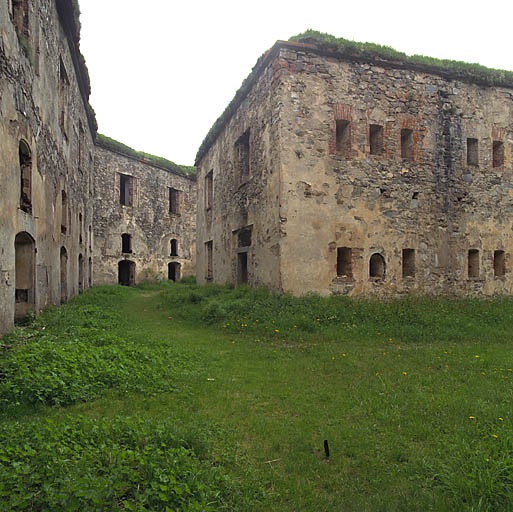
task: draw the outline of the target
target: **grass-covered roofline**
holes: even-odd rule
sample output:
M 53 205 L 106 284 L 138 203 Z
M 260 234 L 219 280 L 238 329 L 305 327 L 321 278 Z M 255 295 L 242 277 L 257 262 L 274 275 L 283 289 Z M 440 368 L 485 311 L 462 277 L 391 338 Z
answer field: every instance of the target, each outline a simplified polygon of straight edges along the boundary
M 77 80 L 87 113 L 89 126 L 92 133 L 95 134 L 98 128 L 95 113 L 89 102 L 89 97 L 91 92 L 90 77 L 84 58 L 80 50 L 80 32 L 81 30 L 79 0 L 56 0 L 56 5 L 60 21 L 68 38 L 68 42 L 71 55 L 76 72 Z
M 196 173 L 196 168 L 192 166 L 179 165 L 167 159 L 146 153 L 141 151 L 137 151 L 130 147 L 116 140 L 99 133 L 98 133 L 96 137 L 97 144 L 104 148 L 134 159 L 138 160 L 144 163 L 150 164 L 173 172 L 188 177 L 194 177 Z
M 409 56 L 390 47 L 372 43 L 362 43 L 339 38 L 329 34 L 310 29 L 289 39 L 290 43 L 301 43 L 305 48 L 320 54 L 346 60 L 351 60 L 398 68 L 406 68 L 436 74 L 449 79 L 454 79 L 486 86 L 499 86 L 513 88 L 513 72 L 488 68 L 479 64 L 415 55 Z M 197 165 L 214 142 L 221 131 L 235 112 L 253 85 L 255 80 L 275 53 L 274 50 L 287 43 L 280 40 L 268 51 L 262 55 L 221 116 L 217 119 L 200 146 L 196 156 L 195 165 Z

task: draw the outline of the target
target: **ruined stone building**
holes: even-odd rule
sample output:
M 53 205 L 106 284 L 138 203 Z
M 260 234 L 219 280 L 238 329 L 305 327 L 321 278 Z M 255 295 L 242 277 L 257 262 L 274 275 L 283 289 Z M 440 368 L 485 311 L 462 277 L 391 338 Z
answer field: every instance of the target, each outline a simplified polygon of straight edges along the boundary
M 14 318 L 65 301 L 69 297 L 90 286 L 92 277 L 93 167 L 95 120 L 88 103 L 89 77 L 78 48 L 78 19 L 72 2 L 56 0 L 13 0 L 0 2 L 0 138 L 2 146 L 0 157 L 0 334 L 12 327 Z
M 118 283 L 128 285 L 148 281 L 168 279 L 176 281 L 187 275 L 195 274 L 196 176 L 185 174 L 179 167 L 165 168 L 156 163 L 111 149 L 103 145 L 99 137 L 95 152 L 95 195 L 96 199 L 94 220 L 95 250 L 95 284 L 109 284 Z
M 13 325 L 15 319 L 65 301 L 82 290 L 99 283 L 133 284 L 148 279 L 175 279 L 194 272 L 195 181 L 173 164 L 170 169 L 145 158 L 130 157 L 95 144 L 97 127 L 93 111 L 88 103 L 90 90 L 88 71 L 79 49 L 80 33 L 78 0 L 7 0 L 0 3 L 0 240 L 0 334 L 7 332 Z
M 384 296 L 411 292 L 425 294 L 512 294 L 513 286 L 511 253 L 513 249 L 513 189 L 512 162 L 513 120 L 513 75 L 471 66 L 449 66 L 433 59 L 424 62 L 370 47 L 333 43 L 318 38 L 296 42 L 277 42 L 259 61 L 223 115 L 217 121 L 198 152 L 197 271 L 198 282 L 247 283 L 298 294 L 310 293 Z

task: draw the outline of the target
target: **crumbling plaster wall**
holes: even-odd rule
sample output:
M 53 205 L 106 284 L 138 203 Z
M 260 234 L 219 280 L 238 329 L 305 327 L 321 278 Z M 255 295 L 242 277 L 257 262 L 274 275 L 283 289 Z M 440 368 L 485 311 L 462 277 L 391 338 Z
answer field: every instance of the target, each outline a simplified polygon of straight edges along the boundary
M 280 261 L 282 290 L 297 294 L 308 292 L 375 295 L 380 296 L 409 292 L 426 293 L 484 294 L 511 293 L 513 289 L 511 253 L 513 249 L 513 189 L 511 145 L 513 137 L 513 90 L 479 86 L 412 70 L 388 68 L 324 57 L 309 51 L 283 48 L 275 66 L 280 66 L 283 83 L 280 147 L 282 193 L 281 208 L 284 235 Z M 335 118 L 350 120 L 350 152 L 344 156 L 334 151 Z M 337 247 L 352 248 L 352 277 L 337 277 Z M 383 125 L 383 154 L 370 155 L 369 124 Z M 383 280 L 369 278 L 369 258 L 375 252 L 382 254 L 386 262 L 386 274 Z M 401 128 L 412 128 L 414 140 L 413 160 L 401 159 Z M 406 248 L 415 249 L 415 277 L 402 277 L 402 250 Z M 469 278 L 467 268 L 468 249 L 479 249 L 480 269 L 478 278 Z M 506 252 L 506 275 L 494 278 L 493 256 L 495 249 Z M 479 139 L 479 165 L 467 165 L 467 138 Z M 494 168 L 491 160 L 493 139 L 504 141 L 504 165 Z
M 61 298 L 60 271 L 60 247 L 66 247 L 68 259 L 66 297 L 78 294 L 78 258 L 81 253 L 86 263 L 91 255 L 86 238 L 88 227 L 92 222 L 92 160 L 93 142 L 83 98 L 80 93 L 67 37 L 59 20 L 54 0 L 36 0 L 28 2 L 29 34 L 25 41 L 30 57 L 26 55 L 17 36 L 11 12 L 12 2 L 0 2 L 0 138 L 2 145 L 0 156 L 0 191 L 2 206 L 0 210 L 0 334 L 13 327 L 16 282 L 14 241 L 17 233 L 26 232 L 35 240 L 35 299 L 32 309 L 38 311 L 48 305 L 59 303 Z M 32 213 L 26 213 L 20 209 L 20 180 L 19 144 L 22 139 L 30 149 L 32 165 L 31 179 Z M 69 80 L 65 101 L 67 134 L 61 128 L 60 62 L 61 58 Z M 69 203 L 69 217 L 66 235 L 61 233 L 61 190 L 66 190 Z M 84 286 L 88 285 L 87 269 Z M 79 224 L 79 214 L 82 219 L 82 229 Z M 80 230 L 83 237 L 80 244 Z
M 133 261 L 136 265 L 135 283 L 168 279 L 168 263 L 180 263 L 181 277 L 194 274 L 196 254 L 195 244 L 196 226 L 196 178 L 178 174 L 141 160 L 123 155 L 97 145 L 95 152 L 95 186 L 96 198 L 94 228 L 95 252 L 95 267 L 94 284 L 118 284 L 118 263 L 123 260 Z M 120 204 L 120 174 L 132 177 L 134 181 L 133 204 L 129 206 Z M 169 213 L 169 187 L 180 191 L 180 206 L 179 213 Z M 132 253 L 122 253 L 121 235 L 125 233 L 131 235 Z M 170 255 L 170 239 L 176 239 L 178 244 L 176 257 Z
M 241 229 L 248 227 L 251 231 L 251 243 L 247 255 L 247 283 L 254 286 L 267 286 L 276 290 L 280 289 L 279 259 L 280 255 L 280 232 L 279 207 L 280 186 L 279 175 L 279 131 L 280 103 L 274 89 L 280 85 L 270 67 L 261 74 L 248 95 L 223 129 L 213 145 L 198 163 L 197 248 L 197 282 L 237 283 L 237 236 Z M 236 152 L 236 143 L 249 130 L 249 177 L 241 181 Z M 206 176 L 210 171 L 213 177 L 213 195 L 211 208 L 206 208 Z M 213 254 L 211 279 L 207 277 L 208 269 L 206 244 L 212 240 Z

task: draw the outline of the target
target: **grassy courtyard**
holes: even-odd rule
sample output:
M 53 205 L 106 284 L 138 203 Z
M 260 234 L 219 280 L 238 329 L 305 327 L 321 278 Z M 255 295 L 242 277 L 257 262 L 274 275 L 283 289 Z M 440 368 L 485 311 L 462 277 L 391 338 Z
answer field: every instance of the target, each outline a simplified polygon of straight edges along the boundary
M 102 287 L 91 290 L 59 309 L 52 309 L 0 341 L 0 510 L 61 511 L 160 510 L 313 511 L 513 510 L 513 300 L 401 299 L 382 303 L 310 296 L 295 298 L 270 294 L 265 290 L 167 283 L 136 288 Z M 328 440 L 330 456 L 326 458 L 323 441 Z

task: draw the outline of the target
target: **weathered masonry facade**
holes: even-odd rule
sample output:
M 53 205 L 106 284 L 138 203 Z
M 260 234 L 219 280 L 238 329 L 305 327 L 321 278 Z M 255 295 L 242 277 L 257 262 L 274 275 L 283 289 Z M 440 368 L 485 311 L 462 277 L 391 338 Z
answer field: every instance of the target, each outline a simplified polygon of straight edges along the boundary
M 278 42 L 257 64 L 251 78 L 251 87 L 235 98 L 230 111 L 198 153 L 197 270 L 198 282 L 247 283 L 298 294 L 307 293 L 385 296 L 406 293 L 473 295 L 511 294 L 513 290 L 512 260 L 513 240 L 513 87 L 485 85 L 475 78 L 380 59 L 379 63 L 352 58 L 309 44 Z
M 95 121 L 88 104 L 89 84 L 86 70 L 78 48 L 78 33 L 72 2 L 49 0 L 12 0 L 0 2 L 0 137 L 2 148 L 0 157 L 0 335 L 11 328 L 15 318 L 37 311 L 51 304 L 59 304 L 92 284 L 93 241 L 91 237 L 93 205 L 92 185 Z
M 195 250 L 195 229 L 196 185 L 195 178 L 165 169 L 141 159 L 133 158 L 107 149 L 98 144 L 95 151 L 95 192 L 96 198 L 93 227 L 95 242 L 95 284 L 111 284 L 134 285 L 142 282 L 167 279 L 178 281 L 183 277 L 194 274 Z

